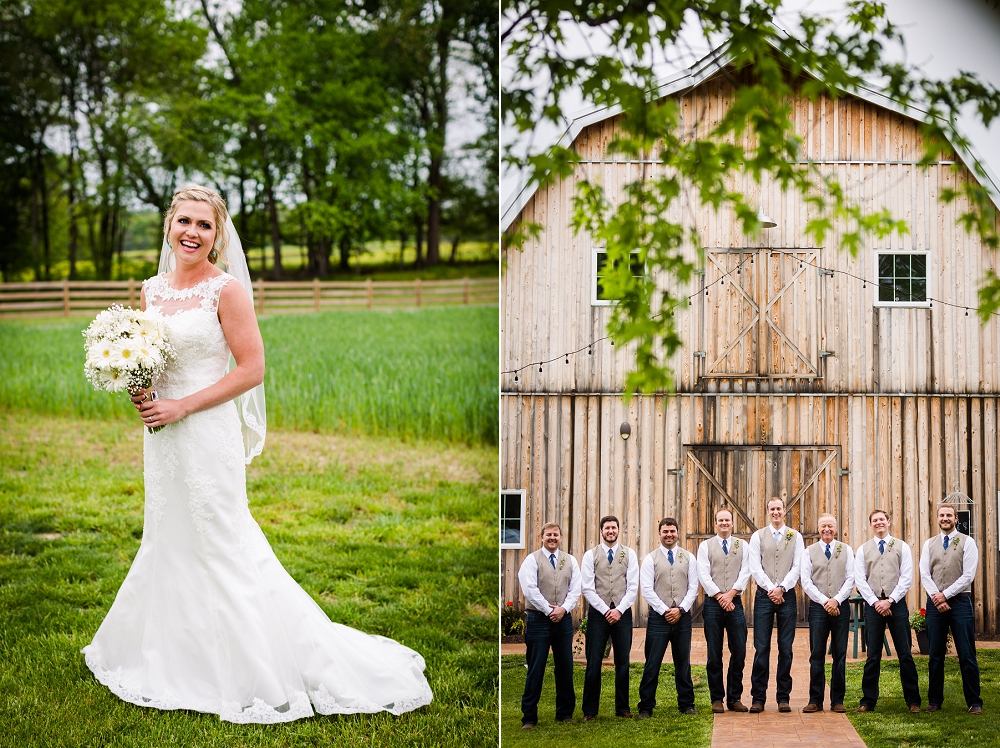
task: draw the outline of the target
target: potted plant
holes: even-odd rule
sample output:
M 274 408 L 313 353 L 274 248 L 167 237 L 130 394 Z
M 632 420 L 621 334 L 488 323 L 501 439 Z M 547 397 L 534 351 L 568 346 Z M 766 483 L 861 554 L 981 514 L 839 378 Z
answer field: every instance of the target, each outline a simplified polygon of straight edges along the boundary
M 508 601 L 502 605 L 501 616 L 501 641 L 504 643 L 520 643 L 524 641 L 525 623 L 525 617 L 523 613 L 515 609 L 513 601 Z
M 928 634 L 926 628 L 926 609 L 922 608 L 917 612 L 913 613 L 910 617 L 910 623 L 911 629 L 915 632 L 920 654 L 929 654 L 929 643 Z

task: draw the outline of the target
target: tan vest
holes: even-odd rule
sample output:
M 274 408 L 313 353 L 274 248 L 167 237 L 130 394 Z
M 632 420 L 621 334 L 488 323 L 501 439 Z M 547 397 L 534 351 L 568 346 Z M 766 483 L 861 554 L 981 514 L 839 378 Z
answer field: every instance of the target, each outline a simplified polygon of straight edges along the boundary
M 786 526 L 785 533 L 792 532 L 792 537 L 786 540 L 784 535 L 776 546 L 774 541 L 772 529 L 770 525 L 757 531 L 760 537 L 761 564 L 764 572 L 774 585 L 780 584 L 791 568 L 793 562 L 797 533 Z
M 678 607 L 687 593 L 688 585 L 689 564 L 696 561 L 690 552 L 676 545 L 673 551 L 674 561 L 672 565 L 659 547 L 652 552 L 654 574 L 653 589 L 657 596 L 669 608 Z
M 954 583 L 963 573 L 964 549 L 965 544 L 973 541 L 967 536 L 958 532 L 957 540 L 949 541 L 949 547 L 946 551 L 943 547 L 943 539 L 940 534 L 929 541 L 929 568 L 931 577 L 941 593 Z M 966 592 L 971 590 L 971 584 L 958 592 Z
M 835 596 L 843 586 L 847 576 L 847 545 L 835 540 L 830 544 L 831 558 L 827 559 L 825 553 L 827 545 L 820 540 L 808 549 L 812 566 L 812 580 L 817 589 L 828 598 Z M 842 547 L 838 556 L 837 551 L 838 545 Z
M 607 553 L 603 546 L 599 545 L 592 550 L 595 575 L 595 590 L 598 596 L 611 608 L 615 608 L 626 594 L 626 578 L 629 561 L 629 549 L 620 544 L 611 564 L 607 561 Z
M 888 597 L 896 587 L 900 577 L 901 551 L 905 548 L 910 552 L 905 543 L 896 538 L 889 548 L 889 542 L 885 543 L 884 552 L 880 555 L 878 545 L 879 538 L 874 538 L 863 544 L 863 554 L 865 562 L 866 579 L 875 596 L 880 599 Z
M 727 592 L 732 589 L 739 575 L 747 542 L 732 536 L 728 540 L 727 545 L 729 553 L 724 553 L 718 540 L 714 537 L 707 540 L 711 579 L 722 592 Z
M 555 569 L 551 564 L 548 551 L 543 548 L 534 553 L 537 566 L 537 585 L 540 593 L 552 607 L 561 606 L 565 600 L 570 585 L 572 574 L 572 563 L 567 555 L 560 551 L 556 550 Z M 537 610 L 527 599 L 524 606 L 529 610 Z

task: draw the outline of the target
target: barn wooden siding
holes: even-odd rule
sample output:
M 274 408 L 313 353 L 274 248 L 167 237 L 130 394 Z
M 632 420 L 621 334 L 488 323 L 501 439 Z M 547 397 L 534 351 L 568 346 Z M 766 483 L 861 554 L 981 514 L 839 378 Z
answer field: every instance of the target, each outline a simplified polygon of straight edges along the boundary
M 501 551 L 501 593 L 523 606 L 515 574 L 526 553 L 536 550 L 542 523 L 560 522 L 564 533 L 563 549 L 579 558 L 599 541 L 599 517 L 615 513 L 622 521 L 622 542 L 635 548 L 641 559 L 656 546 L 656 524 L 663 516 L 676 516 L 680 520 L 681 545 L 696 553 L 700 540 L 711 534 L 713 512 L 724 503 L 720 494 L 691 459 L 692 454 L 718 476 L 722 489 L 741 504 L 758 526 L 765 526 L 764 503 L 769 494 L 784 491 L 790 500 L 819 468 L 822 472 L 789 513 L 788 525 L 815 534 L 817 514 L 828 510 L 838 516 L 843 538 L 855 548 L 871 536 L 866 519 L 871 508 L 884 508 L 892 514 L 892 534 L 907 541 L 914 551 L 915 582 L 906 600 L 913 611 L 925 600 L 915 565 L 923 541 L 936 532 L 934 505 L 956 489 L 974 500 L 973 532 L 982 555 L 973 590 L 977 632 L 997 634 L 998 591 L 997 536 L 997 397 L 992 396 L 717 394 L 635 397 L 627 408 L 619 395 L 506 394 L 501 400 L 501 478 L 503 487 L 527 489 L 526 549 Z M 647 607 L 640 597 L 634 612 L 638 625 L 645 625 Z M 633 436 L 626 442 L 619 436 L 619 424 L 630 422 Z M 736 527 L 745 538 L 749 527 L 740 519 Z
M 871 211 L 885 207 L 908 222 L 910 231 L 867 246 L 856 258 L 838 250 L 840 232 L 830 235 L 825 247 L 814 247 L 802 232 L 810 215 L 800 199 L 767 182 L 761 189 L 748 178 L 733 182 L 779 224 L 753 240 L 743 235 L 733 215 L 678 201 L 671 219 L 693 215 L 706 253 L 705 273 L 677 292 L 695 294 L 741 263 L 740 274 L 696 297 L 676 315 L 684 347 L 671 359 L 680 392 L 1000 393 L 1000 326 L 995 319 L 982 328 L 974 312 L 938 304 L 928 308 L 876 308 L 877 288 L 855 278 L 878 279 L 875 251 L 928 251 L 929 295 L 966 308 L 977 306 L 977 286 L 987 268 L 997 268 L 997 257 L 959 225 L 964 202 L 942 205 L 938 195 L 972 178 L 964 167 L 956 173 L 948 161 L 920 169 L 921 135 L 916 122 L 867 102 L 849 98 L 796 101 L 795 127 L 803 139 L 803 160 L 814 160 L 822 173 L 837 175 L 847 194 Z M 610 308 L 591 305 L 593 241 L 568 227 L 577 182 L 584 177 L 603 184 L 610 196 L 618 195 L 626 184 L 663 169 L 653 161 L 624 161 L 607 150 L 621 123 L 618 117 L 585 128 L 575 143 L 584 160 L 572 177 L 537 191 L 521 213 L 521 219 L 541 224 L 545 231 L 521 250 L 506 250 L 502 287 L 502 369 L 510 370 L 575 351 L 604 336 Z M 629 361 L 605 341 L 564 361 L 502 377 L 504 392 L 621 392 Z M 724 112 L 732 87 L 718 78 L 679 98 L 685 123 L 703 134 Z M 817 265 L 843 272 L 820 275 Z

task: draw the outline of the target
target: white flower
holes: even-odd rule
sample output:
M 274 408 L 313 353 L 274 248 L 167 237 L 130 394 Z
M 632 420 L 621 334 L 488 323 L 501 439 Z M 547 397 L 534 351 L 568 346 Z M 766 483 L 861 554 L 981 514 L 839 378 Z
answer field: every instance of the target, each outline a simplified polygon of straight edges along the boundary
M 136 355 L 137 351 L 137 347 L 135 343 L 127 338 L 122 338 L 114 341 L 110 346 L 111 350 L 110 364 L 113 368 L 128 371 L 134 370 L 140 367 Z
M 125 390 L 127 386 L 127 378 L 124 373 L 112 368 L 106 371 L 101 371 L 100 376 L 101 382 L 105 389 L 111 392 L 120 392 Z
M 108 370 L 111 366 L 111 360 L 112 356 L 111 345 L 109 341 L 101 339 L 88 348 L 87 359 L 87 364 L 92 367 L 101 370 Z
M 162 356 L 159 350 L 152 345 L 140 340 L 134 344 L 135 358 L 140 368 L 150 370 L 158 367 L 162 360 Z
M 159 326 L 156 321 L 148 317 L 140 316 L 133 323 L 131 331 L 131 337 L 138 341 L 143 341 L 150 345 L 162 338 Z

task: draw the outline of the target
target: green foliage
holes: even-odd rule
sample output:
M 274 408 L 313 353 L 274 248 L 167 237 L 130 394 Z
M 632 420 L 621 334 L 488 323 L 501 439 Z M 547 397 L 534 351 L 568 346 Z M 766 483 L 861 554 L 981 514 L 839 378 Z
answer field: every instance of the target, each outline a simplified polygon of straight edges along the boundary
M 260 321 L 267 359 L 266 385 L 269 426 L 320 431 L 392 435 L 406 438 L 489 444 L 497 444 L 495 373 L 498 365 L 496 308 L 448 308 L 385 312 L 332 312 L 265 318 Z M 97 418 L 136 418 L 128 399 L 94 391 L 83 376 L 83 340 L 80 332 L 91 320 L 76 317 L 68 321 L 0 321 L 0 408 L 24 409 L 39 413 Z
M 500 600 L 500 621 L 501 633 L 504 635 L 523 635 L 525 630 L 525 614 L 515 609 L 513 602 Z
M 119 700 L 93 678 L 78 650 L 89 642 L 113 601 L 143 537 L 142 432 L 115 420 L 88 420 L 0 410 L 0 647 L 5 655 L 0 660 L 0 746 L 194 745 L 207 747 L 340 745 L 379 746 L 496 745 L 497 724 L 497 654 L 495 604 L 496 559 L 490 510 L 496 468 L 495 449 L 409 445 L 371 437 L 345 438 L 283 432 L 270 433 L 268 447 L 248 468 L 250 507 L 283 565 L 333 620 L 403 642 L 423 654 L 435 700 L 429 706 L 397 718 L 385 714 L 318 717 L 280 726 L 228 724 L 213 715 L 139 708 Z
M 681 344 L 672 312 L 685 301 L 678 291 L 703 259 L 690 251 L 702 247 L 696 228 L 677 217 L 693 203 L 733 215 L 748 236 L 758 235 L 757 205 L 731 186 L 746 177 L 758 185 L 767 180 L 801 196 L 809 208 L 805 233 L 820 246 L 836 228 L 841 248 L 855 254 L 868 242 L 907 229 L 885 209 L 869 215 L 849 197 L 836 179 L 802 158 L 801 140 L 792 127 L 792 104 L 795 98 L 838 97 L 877 79 L 887 95 L 902 106 L 917 105 L 926 112 L 924 165 L 952 148 L 967 145 L 953 127 L 960 109 L 973 106 L 986 126 L 1000 114 L 1000 90 L 965 72 L 946 82 L 927 79 L 917 68 L 894 62 L 886 47 L 903 41 L 879 2 L 852 1 L 842 22 L 805 12 L 776 25 L 777 14 L 789 15 L 779 0 L 661 0 L 612 6 L 553 0 L 510 0 L 504 38 L 513 76 L 501 98 L 508 123 L 526 134 L 542 119 L 561 127 L 566 114 L 559 105 L 568 91 L 578 88 L 589 103 L 622 110 L 620 133 L 608 146 L 609 153 L 659 162 L 625 187 L 623 197 L 612 203 L 600 186 L 578 175 L 572 226 L 606 248 L 613 271 L 606 284 L 620 301 L 613 309 L 607 328 L 616 343 L 631 343 L 635 358 L 626 380 L 626 394 L 672 388 L 673 374 L 666 362 Z M 655 96 L 654 50 L 680 50 L 683 25 L 695 16 L 705 39 L 728 39 L 723 53 L 734 90 L 728 111 L 709 131 L 681 123 L 676 103 Z M 961 223 L 992 248 L 1000 244 L 994 207 L 986 191 L 966 179 L 960 187 L 943 193 L 943 201 L 966 200 Z M 543 186 L 573 173 L 582 157 L 570 146 L 558 145 L 521 157 L 508 150 L 506 160 Z M 602 49 L 572 58 L 566 32 L 578 25 L 608 41 Z M 981 315 L 1000 308 L 1000 283 L 991 275 L 981 293 Z M 507 246 L 519 247 L 537 228 L 521 224 L 513 230 Z M 637 248 L 648 272 L 638 278 L 628 272 L 628 256 Z

